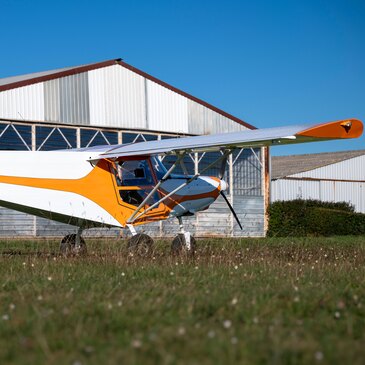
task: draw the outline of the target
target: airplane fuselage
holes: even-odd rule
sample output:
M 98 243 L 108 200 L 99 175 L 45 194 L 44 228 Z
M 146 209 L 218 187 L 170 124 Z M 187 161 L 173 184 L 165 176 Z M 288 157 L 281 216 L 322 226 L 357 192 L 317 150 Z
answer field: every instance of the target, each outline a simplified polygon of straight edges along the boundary
M 158 181 L 157 174 L 150 159 L 140 160 L 140 166 L 134 170 L 136 175 L 132 175 L 132 170 L 122 172 L 120 180 L 117 173 L 118 163 L 104 159 L 99 160 L 95 166 L 88 161 L 93 153 L 78 151 L 4 151 L 0 152 L 0 206 L 58 221 L 82 227 L 108 226 L 125 227 L 129 219 Z M 159 204 L 158 201 L 181 185 L 187 177 L 177 177 L 169 176 L 146 204 L 138 210 L 138 215 L 154 204 L 158 204 L 135 221 L 134 225 L 142 224 L 171 217 L 194 213 L 209 207 L 218 196 L 224 184 L 220 179 L 209 177 L 198 177 Z

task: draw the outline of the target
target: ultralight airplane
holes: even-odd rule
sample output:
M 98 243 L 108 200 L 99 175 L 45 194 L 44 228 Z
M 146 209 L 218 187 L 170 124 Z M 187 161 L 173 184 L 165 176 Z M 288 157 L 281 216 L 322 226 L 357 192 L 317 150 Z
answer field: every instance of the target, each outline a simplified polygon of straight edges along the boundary
M 86 253 L 86 246 L 81 234 L 84 229 L 94 227 L 116 227 L 129 229 L 132 235 L 128 242 L 128 247 L 141 254 L 151 252 L 153 241 L 148 235 L 136 232 L 135 227 L 150 222 L 175 217 L 179 220 L 180 231 L 173 241 L 172 248 L 173 252 L 178 253 L 182 251 L 193 252 L 196 240 L 183 227 L 182 217 L 207 209 L 219 196 L 223 196 L 240 226 L 238 219 L 224 193 L 228 186 L 223 179 L 228 156 L 237 148 L 247 148 L 360 137 L 363 131 L 363 123 L 356 119 L 338 121 L 318 124 L 305 124 L 265 129 L 247 130 L 239 132 L 135 143 L 134 144 L 110 145 L 68 150 L 27 152 L 17 151 L 0 151 L 0 206 L 69 224 L 79 227 L 76 234 L 67 235 L 61 242 L 61 253 Z M 189 176 L 183 162 L 184 157 L 187 153 L 220 151 L 222 156 L 197 174 Z M 203 176 L 203 172 L 219 162 L 221 166 L 219 177 Z M 165 155 L 175 155 L 177 160 L 167 169 L 162 163 L 160 157 Z M 180 164 L 185 174 L 176 175 L 172 172 Z

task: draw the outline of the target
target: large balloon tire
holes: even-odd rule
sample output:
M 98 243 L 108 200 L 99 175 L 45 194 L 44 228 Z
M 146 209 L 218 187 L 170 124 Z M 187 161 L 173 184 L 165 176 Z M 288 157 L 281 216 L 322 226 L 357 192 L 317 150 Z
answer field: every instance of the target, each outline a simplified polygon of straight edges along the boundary
M 80 236 L 80 245 L 77 249 L 76 246 L 76 234 L 69 234 L 64 237 L 61 241 L 60 246 L 60 253 L 65 256 L 79 255 L 83 256 L 87 254 L 87 247 L 85 241 L 82 236 L 81 238 Z
M 186 246 L 185 235 L 183 234 L 178 234 L 173 240 L 171 246 L 171 252 L 172 254 L 177 256 L 182 255 L 186 255 L 190 257 L 194 256 L 195 254 L 197 243 L 196 245 L 196 240 L 192 235 L 190 238 L 190 249 L 188 250 Z
M 140 257 L 147 257 L 152 255 L 154 250 L 154 242 L 152 238 L 146 234 L 142 233 L 139 233 L 135 235 L 128 239 L 127 247 L 129 252 L 136 255 Z

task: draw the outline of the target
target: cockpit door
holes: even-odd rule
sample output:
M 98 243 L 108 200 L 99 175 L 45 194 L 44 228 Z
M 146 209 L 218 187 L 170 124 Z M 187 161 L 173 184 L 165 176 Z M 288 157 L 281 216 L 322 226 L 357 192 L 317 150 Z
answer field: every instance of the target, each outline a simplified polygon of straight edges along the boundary
M 132 212 L 143 202 L 157 183 L 156 172 L 150 158 L 134 159 L 125 159 L 115 162 L 111 168 L 114 176 L 114 182 L 116 187 L 118 200 L 120 204 L 131 209 Z M 152 221 L 155 216 L 159 220 L 166 209 L 165 204 L 161 203 L 150 211 L 144 217 Z M 160 200 L 160 194 L 156 191 L 145 203 L 141 210 L 141 212 Z

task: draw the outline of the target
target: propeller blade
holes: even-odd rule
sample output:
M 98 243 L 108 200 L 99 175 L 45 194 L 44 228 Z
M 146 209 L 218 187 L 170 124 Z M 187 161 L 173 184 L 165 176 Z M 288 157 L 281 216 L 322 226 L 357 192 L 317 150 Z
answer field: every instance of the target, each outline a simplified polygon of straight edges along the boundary
M 236 221 L 238 224 L 241 230 L 243 229 L 241 224 L 238 218 L 238 217 L 229 201 L 225 194 L 224 195 L 223 191 L 220 191 L 220 193 L 223 197 L 227 204 L 234 217 L 235 217 Z

